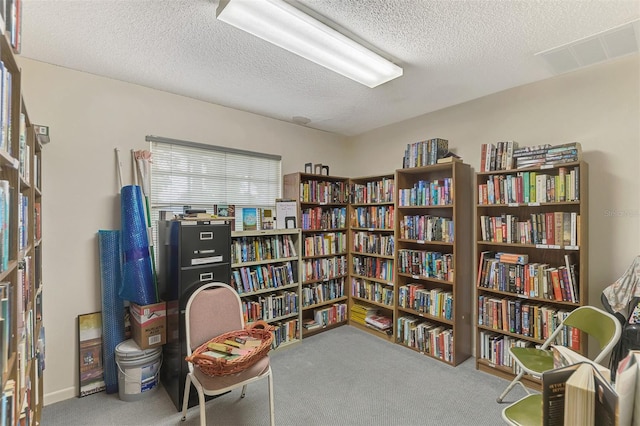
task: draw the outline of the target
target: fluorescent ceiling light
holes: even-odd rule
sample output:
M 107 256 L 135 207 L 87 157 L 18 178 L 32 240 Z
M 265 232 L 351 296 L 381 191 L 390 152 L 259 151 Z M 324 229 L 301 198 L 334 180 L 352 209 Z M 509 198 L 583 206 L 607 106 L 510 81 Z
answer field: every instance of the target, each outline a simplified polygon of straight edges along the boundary
M 221 0 L 217 10 L 218 19 L 256 36 L 371 88 L 403 75 L 403 69 L 306 14 L 282 0 Z

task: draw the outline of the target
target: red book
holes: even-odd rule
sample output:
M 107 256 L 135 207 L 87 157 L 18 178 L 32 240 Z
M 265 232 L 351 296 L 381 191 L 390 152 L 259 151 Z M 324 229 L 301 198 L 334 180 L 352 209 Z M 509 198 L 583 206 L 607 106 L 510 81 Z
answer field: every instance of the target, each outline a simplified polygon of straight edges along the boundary
M 552 286 L 555 300 L 560 301 L 564 300 L 563 299 L 561 285 L 559 277 L 558 270 L 554 268 L 550 272 L 552 282 Z
M 545 214 L 545 228 L 546 244 L 551 245 L 555 245 L 555 233 L 554 229 L 555 221 L 553 212 L 549 212 Z

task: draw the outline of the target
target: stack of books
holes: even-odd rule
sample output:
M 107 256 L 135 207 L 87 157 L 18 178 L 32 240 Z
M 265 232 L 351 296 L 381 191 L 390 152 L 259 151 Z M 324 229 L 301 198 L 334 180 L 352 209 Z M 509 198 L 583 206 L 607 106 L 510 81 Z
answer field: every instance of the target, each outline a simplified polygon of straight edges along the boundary
M 366 317 L 376 314 L 377 310 L 376 308 L 355 303 L 351 306 L 350 319 L 359 324 L 366 326 Z
M 545 165 L 567 163 L 580 161 L 582 151 L 580 142 L 572 142 L 564 144 L 553 146 L 547 144 L 543 145 L 538 145 L 520 148 L 514 150 L 513 156 L 516 162 L 516 168 L 519 169 L 533 167 L 539 167 Z
M 382 331 L 386 331 L 392 329 L 392 319 L 388 317 L 381 315 L 376 314 L 365 317 L 365 321 L 366 325 L 372 328 Z
M 568 144 L 559 145 L 549 148 L 546 153 L 546 159 L 545 157 L 546 164 L 553 164 L 574 162 L 579 161 L 582 152 L 580 143 L 577 142 L 567 143 Z
M 544 164 L 545 164 L 547 151 L 551 146 L 547 144 L 545 145 L 538 145 L 519 148 L 514 151 L 513 156 L 515 160 L 517 169 L 532 167 L 539 167 Z

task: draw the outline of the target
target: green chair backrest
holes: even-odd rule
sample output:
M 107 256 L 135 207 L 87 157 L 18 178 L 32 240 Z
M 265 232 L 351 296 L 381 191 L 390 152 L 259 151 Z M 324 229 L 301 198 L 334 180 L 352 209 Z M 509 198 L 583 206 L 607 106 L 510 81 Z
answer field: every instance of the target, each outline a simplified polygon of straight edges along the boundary
M 571 312 L 564 322 L 565 325 L 577 328 L 598 340 L 599 347 L 601 350 L 607 346 L 615 336 L 616 332 L 617 320 L 603 311 L 591 306 L 582 306 Z

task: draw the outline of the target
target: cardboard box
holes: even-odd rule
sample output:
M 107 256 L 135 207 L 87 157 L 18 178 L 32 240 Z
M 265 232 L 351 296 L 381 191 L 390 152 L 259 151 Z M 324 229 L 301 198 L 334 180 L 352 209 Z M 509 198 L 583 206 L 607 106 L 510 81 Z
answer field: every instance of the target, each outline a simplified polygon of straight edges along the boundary
M 141 349 L 145 349 L 158 347 L 166 343 L 166 320 L 167 318 L 165 301 L 148 305 L 138 305 L 134 303 L 130 303 L 130 319 L 131 323 L 132 337 Z

